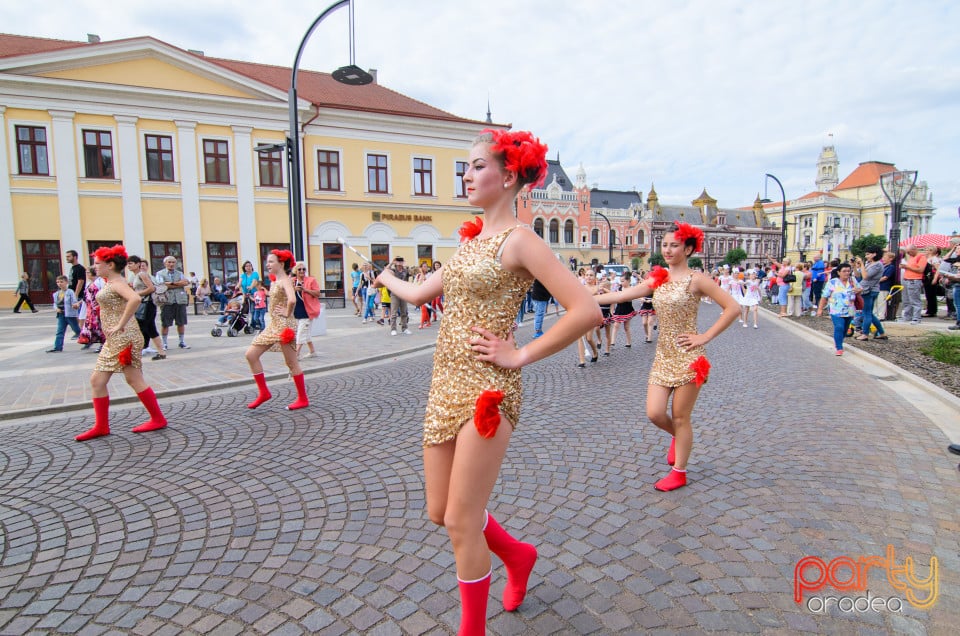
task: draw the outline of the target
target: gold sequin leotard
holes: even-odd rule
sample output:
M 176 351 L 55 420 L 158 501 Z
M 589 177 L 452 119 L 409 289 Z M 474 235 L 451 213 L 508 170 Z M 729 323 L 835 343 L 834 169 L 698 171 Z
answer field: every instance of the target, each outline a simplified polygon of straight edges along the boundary
M 286 309 L 287 301 L 285 290 L 279 282 L 275 282 L 270 288 L 269 297 L 269 309 L 270 321 L 266 328 L 255 337 L 251 344 L 255 345 L 270 346 L 269 351 L 277 352 L 281 351 L 281 334 L 285 329 L 290 328 L 295 332 L 297 328 L 297 320 L 291 313 L 290 317 L 284 317 L 283 313 Z M 290 345 L 295 347 L 295 340 Z
M 131 366 L 136 369 L 142 369 L 142 351 L 144 340 L 135 320 L 131 319 L 122 331 L 115 332 L 107 338 L 101 349 L 94 368 L 95 371 L 114 373 L 121 373 L 123 368 L 118 359 L 118 354 L 129 346 L 131 347 Z M 116 328 L 122 316 L 127 304 L 127 300 L 112 288 L 113 283 L 108 282 L 96 295 L 96 300 L 100 308 L 100 317 L 101 327 L 105 330 Z
M 435 350 L 433 373 L 425 416 L 423 442 L 424 447 L 440 444 L 455 438 L 464 424 L 472 420 L 477 399 L 483 390 L 496 389 L 505 393 L 500 409 L 515 427 L 521 408 L 522 389 L 520 369 L 505 369 L 486 362 L 477 361 L 469 343 L 477 334 L 469 329 L 475 325 L 489 330 L 501 338 L 506 338 L 511 330 L 521 302 L 533 280 L 513 273 L 503 268 L 500 259 L 503 244 L 517 225 L 486 239 L 473 239 L 463 244 L 442 270 L 445 305 Z
M 696 347 L 690 350 L 685 350 L 677 344 L 677 337 L 683 333 L 697 333 L 697 315 L 700 299 L 699 295 L 690 291 L 692 274 L 680 280 L 666 282 L 653 291 L 653 302 L 659 321 L 659 332 L 654 360 L 649 377 L 649 384 L 673 388 L 689 383 L 694 379 L 696 374 L 689 366 L 706 351 L 702 347 Z

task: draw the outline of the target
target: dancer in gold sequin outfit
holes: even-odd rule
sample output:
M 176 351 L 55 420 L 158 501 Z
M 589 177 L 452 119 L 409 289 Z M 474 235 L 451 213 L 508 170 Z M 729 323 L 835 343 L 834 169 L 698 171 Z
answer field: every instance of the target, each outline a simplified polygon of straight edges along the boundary
M 463 178 L 469 203 L 484 210 L 483 222 L 467 223 L 460 233 L 466 241 L 444 267 L 420 285 L 400 280 L 385 270 L 375 283 L 414 304 L 423 304 L 443 294 L 445 305 L 437 342 L 423 437 L 427 506 L 430 520 L 445 527 L 453 545 L 462 604 L 460 636 L 483 635 L 491 571 L 491 550 L 503 560 L 508 571 L 503 603 L 507 612 L 518 608 L 526 593 L 527 580 L 537 558 L 536 549 L 509 536 L 485 510 L 521 408 L 521 367 L 561 350 L 600 321 L 600 312 L 579 283 L 530 228 L 518 224 L 514 214 L 514 200 L 524 185 L 540 183 L 546 175 L 545 146 L 526 132 L 484 131 L 471 149 L 467 171 Z M 568 312 L 544 335 L 517 349 L 511 327 L 522 300 L 534 277 L 541 281 Z
M 278 351 L 282 353 L 296 387 L 298 398 L 287 406 L 286 410 L 296 410 L 309 406 L 309 401 L 306 393 L 304 375 L 298 360 L 296 349 L 296 338 L 297 320 L 294 316 L 296 299 L 293 280 L 291 274 L 295 261 L 292 253 L 286 250 L 272 250 L 266 261 L 267 270 L 273 281 L 270 288 L 268 310 L 270 317 L 270 324 L 254 338 L 245 355 L 258 388 L 258 396 L 248 405 L 248 409 L 255 409 L 272 397 L 266 383 L 262 364 L 259 359 L 266 351 Z
M 100 309 L 101 327 L 106 340 L 100 352 L 91 378 L 92 398 L 95 414 L 95 423 L 92 428 L 76 437 L 76 441 L 84 441 L 109 434 L 109 402 L 108 383 L 114 373 L 123 373 L 128 384 L 136 393 L 150 414 L 150 420 L 132 429 L 136 433 L 158 430 L 167 426 L 167 421 L 159 407 L 156 397 L 152 389 L 145 381 L 142 373 L 141 354 L 143 338 L 135 322 L 129 325 L 141 301 L 139 296 L 126 281 L 124 273 L 127 262 L 127 253 L 121 244 L 110 248 L 102 247 L 94 252 L 94 267 L 99 275 L 107 282 L 95 297 Z
M 705 356 L 704 346 L 728 327 L 739 315 L 739 304 L 707 276 L 688 267 L 687 260 L 702 244 L 702 231 L 689 225 L 678 223 L 676 231 L 665 234 L 660 248 L 670 271 L 656 268 L 641 284 L 622 291 L 596 296 L 597 302 L 622 302 L 653 294 L 653 302 L 659 321 L 659 334 L 654 360 L 649 377 L 646 408 L 648 418 L 658 427 L 671 434 L 672 438 L 666 461 L 673 467 L 670 473 L 654 485 L 657 490 L 669 491 L 686 485 L 686 466 L 692 448 L 693 438 L 691 415 L 702 384 L 706 379 L 710 368 Z M 721 306 L 722 314 L 704 334 L 697 334 L 697 314 L 701 296 L 706 296 Z M 668 412 L 668 403 L 672 394 L 672 408 Z

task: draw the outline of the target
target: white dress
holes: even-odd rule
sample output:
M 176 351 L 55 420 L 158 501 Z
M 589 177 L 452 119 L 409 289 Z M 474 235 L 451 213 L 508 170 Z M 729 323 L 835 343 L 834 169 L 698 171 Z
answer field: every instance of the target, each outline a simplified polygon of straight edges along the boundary
M 744 291 L 741 302 L 742 305 L 747 307 L 760 305 L 760 280 L 748 280 L 744 282 Z

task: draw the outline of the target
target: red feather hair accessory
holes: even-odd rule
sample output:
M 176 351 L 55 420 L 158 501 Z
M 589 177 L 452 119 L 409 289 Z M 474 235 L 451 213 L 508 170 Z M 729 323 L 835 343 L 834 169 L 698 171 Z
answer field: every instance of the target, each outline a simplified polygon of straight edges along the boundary
M 547 173 L 547 167 L 546 154 L 549 148 L 528 131 L 510 131 L 486 129 L 480 134 L 490 133 L 493 137 L 492 150 L 503 156 L 505 170 L 516 172 L 522 184 L 530 183 L 532 187 L 537 187 L 545 181 Z
M 647 284 L 651 289 L 655 289 L 668 281 L 669 277 L 669 272 L 664 268 L 656 264 L 652 269 L 647 278 Z
M 102 262 L 106 262 L 111 260 L 120 255 L 123 259 L 127 259 L 127 253 L 124 246 L 121 244 L 117 244 L 112 247 L 102 247 L 97 249 L 92 255 Z
M 132 363 L 132 344 L 130 344 L 118 353 L 117 357 L 118 361 L 122 367 L 130 366 Z
M 707 358 L 701 355 L 694 362 L 690 364 L 689 368 L 695 372 L 694 382 L 699 387 L 707 381 L 711 366 Z
M 271 282 L 275 282 L 276 280 L 276 275 L 271 273 L 272 274 L 268 274 L 269 279 Z
M 477 399 L 474 418 L 474 423 L 481 437 L 488 439 L 494 437 L 496 433 L 501 420 L 499 406 L 504 397 L 503 392 L 498 390 L 484 390 Z
M 296 338 L 296 332 L 292 329 L 288 327 L 283 330 L 280 335 L 280 342 L 285 345 L 293 342 Z
M 270 252 L 277 257 L 279 261 L 285 265 L 285 269 L 292 269 L 295 263 L 295 259 L 292 253 L 288 250 L 275 249 Z
M 458 230 L 461 242 L 465 242 L 477 236 L 483 230 L 483 220 L 479 217 L 475 217 L 475 221 L 465 221 Z
M 676 229 L 673 233 L 676 240 L 685 243 L 688 238 L 695 238 L 695 248 L 694 252 L 698 252 L 702 251 L 704 236 L 703 232 L 699 229 L 691 225 L 685 223 L 675 222 Z

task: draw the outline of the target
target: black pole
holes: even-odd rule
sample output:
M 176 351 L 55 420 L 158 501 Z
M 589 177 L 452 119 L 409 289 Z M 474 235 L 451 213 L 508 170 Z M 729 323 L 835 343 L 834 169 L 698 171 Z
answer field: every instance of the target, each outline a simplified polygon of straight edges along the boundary
M 592 213 L 596 215 L 601 217 L 607 223 L 608 229 L 608 263 L 612 263 L 613 259 L 613 252 L 612 231 L 612 226 L 608 218 L 604 214 L 597 212 Z
M 778 185 L 781 191 L 782 199 L 782 214 L 781 223 L 782 227 L 781 232 L 781 239 L 780 262 L 785 257 L 787 237 L 786 212 L 786 204 L 785 193 L 782 185 L 778 178 L 771 174 L 767 173 L 765 176 L 774 180 Z
M 304 233 L 303 202 L 301 194 L 301 163 L 299 133 L 299 123 L 297 103 L 297 78 L 300 61 L 306 44 L 313 31 L 329 14 L 338 9 L 350 4 L 350 0 L 341 0 L 331 5 L 317 17 L 306 32 L 298 48 L 292 69 L 291 80 L 288 96 L 289 105 L 290 135 L 287 140 L 289 149 L 288 156 L 290 179 L 289 211 L 290 219 L 291 248 L 297 260 L 305 260 L 304 245 Z

